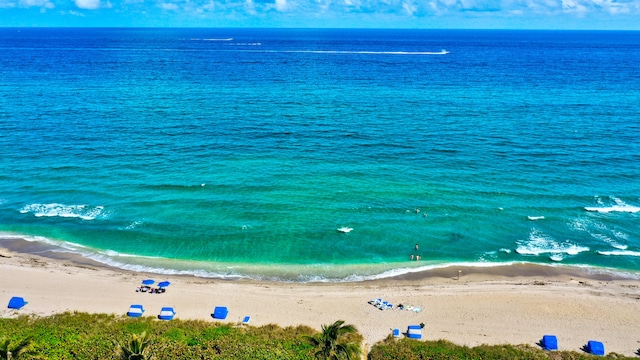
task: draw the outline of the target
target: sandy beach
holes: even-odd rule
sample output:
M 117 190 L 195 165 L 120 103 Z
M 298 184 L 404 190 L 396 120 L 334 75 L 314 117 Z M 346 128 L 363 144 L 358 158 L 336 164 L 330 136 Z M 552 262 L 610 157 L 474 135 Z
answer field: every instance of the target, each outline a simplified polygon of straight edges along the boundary
M 448 268 L 407 275 L 390 279 L 353 283 L 285 283 L 211 279 L 138 273 L 105 267 L 81 258 L 61 258 L 60 254 L 17 252 L 0 247 L 0 300 L 6 304 L 12 296 L 22 296 L 29 303 L 17 312 L 2 306 L 0 316 L 9 317 L 23 314 L 48 315 L 67 311 L 124 314 L 132 303 L 143 304 L 146 310 L 144 316 L 157 316 L 162 306 L 174 306 L 179 319 L 199 319 L 214 322 L 210 315 L 216 305 L 230 308 L 226 322 L 235 323 L 247 315 L 251 315 L 251 325 L 258 326 L 273 323 L 283 326 L 304 324 L 319 329 L 321 325 L 341 319 L 356 326 L 370 346 L 386 337 L 394 327 L 405 331 L 407 325 L 425 323 L 423 337 L 430 340 L 445 339 L 458 344 L 472 346 L 483 344 L 527 344 L 535 346 L 544 334 L 557 335 L 560 349 L 579 351 L 588 340 L 603 341 L 606 351 L 635 356 L 640 348 L 640 336 L 636 330 L 640 321 L 640 282 L 604 274 L 596 275 L 580 269 L 526 265 L 480 268 Z M 136 293 L 136 288 L 144 278 L 172 282 L 164 294 Z M 421 308 L 419 312 L 399 309 L 381 311 L 367 302 L 379 297 L 392 303 Z

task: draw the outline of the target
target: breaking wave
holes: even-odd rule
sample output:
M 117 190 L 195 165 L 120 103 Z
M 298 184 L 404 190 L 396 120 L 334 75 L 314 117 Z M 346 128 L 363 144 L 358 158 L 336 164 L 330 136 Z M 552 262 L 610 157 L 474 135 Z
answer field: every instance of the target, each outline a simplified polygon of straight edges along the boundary
M 31 213 L 37 217 L 54 217 L 75 218 L 79 218 L 85 220 L 92 220 L 104 216 L 104 206 L 76 205 L 68 205 L 56 203 L 44 204 L 35 203 L 37 204 L 29 204 L 20 209 L 20 213 Z
M 585 207 L 584 210 L 591 212 L 606 213 L 617 212 L 632 213 L 636 213 L 640 212 L 640 207 L 632 205 L 626 203 L 620 199 L 615 197 L 610 197 L 610 204 L 606 204 L 598 197 L 596 197 L 597 201 L 600 206 L 596 207 Z
M 591 250 L 587 247 L 576 244 L 569 241 L 559 242 L 554 239 L 550 236 L 534 229 L 530 232 L 529 238 L 523 241 L 519 241 L 515 252 L 521 255 L 530 255 L 537 256 L 543 254 L 559 254 L 576 255 L 582 252 L 584 252 Z

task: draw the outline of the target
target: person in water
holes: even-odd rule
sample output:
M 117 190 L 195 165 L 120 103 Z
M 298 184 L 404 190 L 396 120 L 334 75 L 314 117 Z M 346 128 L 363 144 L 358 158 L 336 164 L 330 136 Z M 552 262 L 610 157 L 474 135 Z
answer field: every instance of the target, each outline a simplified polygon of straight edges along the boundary
M 414 260 L 414 256 L 412 253 L 410 256 L 410 260 Z

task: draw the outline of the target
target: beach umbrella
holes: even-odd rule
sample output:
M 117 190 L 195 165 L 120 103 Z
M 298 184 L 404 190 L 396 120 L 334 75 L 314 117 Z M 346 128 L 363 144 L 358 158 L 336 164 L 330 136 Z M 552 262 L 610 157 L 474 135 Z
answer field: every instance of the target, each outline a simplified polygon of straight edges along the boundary
M 146 279 L 142 281 L 142 284 L 145 285 L 152 285 L 155 281 L 151 279 Z
M 158 287 L 161 288 L 168 287 L 170 284 L 170 282 L 168 281 L 158 282 Z

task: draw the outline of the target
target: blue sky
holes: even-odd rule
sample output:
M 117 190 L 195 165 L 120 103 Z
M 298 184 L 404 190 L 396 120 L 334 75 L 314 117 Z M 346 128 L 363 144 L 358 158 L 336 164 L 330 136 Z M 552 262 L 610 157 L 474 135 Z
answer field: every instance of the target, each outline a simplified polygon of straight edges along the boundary
M 355 28 L 460 28 L 483 29 L 585 29 L 608 30 L 640 30 L 640 0 L 367 0 L 0 0 L 0 27 L 88 26 L 107 27 L 272 27 Z

